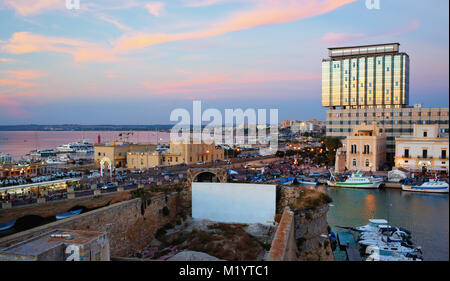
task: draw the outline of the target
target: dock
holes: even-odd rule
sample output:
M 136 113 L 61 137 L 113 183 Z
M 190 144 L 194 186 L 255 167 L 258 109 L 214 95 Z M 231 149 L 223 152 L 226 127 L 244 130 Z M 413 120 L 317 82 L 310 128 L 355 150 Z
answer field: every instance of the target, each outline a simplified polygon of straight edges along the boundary
M 355 242 L 352 233 L 347 231 L 341 231 L 337 233 L 340 248 L 343 249 L 347 247 L 347 245 L 352 246 L 352 245 L 355 246 Z
M 347 231 L 342 231 L 337 233 L 340 248 L 345 250 L 349 261 L 361 261 L 361 259 L 358 248 L 356 244 L 352 233 Z

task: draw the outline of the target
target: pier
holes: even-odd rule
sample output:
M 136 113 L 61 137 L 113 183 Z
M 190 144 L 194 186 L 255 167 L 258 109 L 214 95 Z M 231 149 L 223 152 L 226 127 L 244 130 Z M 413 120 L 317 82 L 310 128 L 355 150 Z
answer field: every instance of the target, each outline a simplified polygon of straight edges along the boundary
M 342 231 L 337 233 L 340 248 L 345 250 L 349 261 L 361 261 L 361 258 L 352 233 L 347 231 Z

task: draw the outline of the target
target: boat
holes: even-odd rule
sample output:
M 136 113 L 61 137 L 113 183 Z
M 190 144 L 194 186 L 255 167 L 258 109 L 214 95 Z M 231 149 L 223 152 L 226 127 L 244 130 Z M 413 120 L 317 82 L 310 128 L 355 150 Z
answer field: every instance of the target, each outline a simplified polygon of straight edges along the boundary
M 309 185 L 317 185 L 317 178 L 314 182 L 312 179 L 308 179 L 301 177 L 297 178 L 297 180 L 298 184 Z
M 391 256 L 381 255 L 374 253 L 367 258 L 366 261 L 421 261 L 423 260 L 413 255 L 408 255 L 408 254 L 404 256 L 402 255 L 395 255 Z
M 384 219 L 369 219 L 369 224 L 367 224 L 363 226 L 359 226 L 354 228 L 356 231 L 365 232 L 376 232 L 380 230 L 380 228 L 391 228 L 389 227 L 391 226 L 387 225 L 388 221 Z
M 79 214 L 82 212 L 82 209 L 79 209 L 71 211 L 65 213 L 57 214 L 56 217 L 57 220 L 69 218 Z
M 344 181 L 337 181 L 333 174 L 331 174 L 331 178 L 327 182 L 328 185 L 334 187 L 360 188 L 367 189 L 377 189 L 383 182 L 383 181 L 377 178 L 370 177 L 366 177 L 361 173 L 354 173 Z
M 430 179 L 430 180 L 420 185 L 402 185 L 402 190 L 405 191 L 419 192 L 432 193 L 448 193 L 449 191 L 449 185 L 447 182 L 438 180 L 436 179 Z
M 15 225 L 16 221 L 14 220 L 15 221 L 11 221 L 6 223 L 0 224 L 0 231 L 2 231 L 7 230 L 11 228 Z
M 412 248 L 402 246 L 398 247 L 388 246 L 381 246 L 369 245 L 368 247 L 367 245 L 365 252 L 368 256 L 372 254 L 377 253 L 381 255 L 394 255 L 395 253 L 402 254 L 408 254 L 406 253 L 415 254 L 421 254 L 422 252 L 420 247 Z
M 59 146 L 55 149 L 59 152 L 63 152 L 68 153 L 74 152 L 74 149 L 69 145 L 71 144 L 64 144 Z

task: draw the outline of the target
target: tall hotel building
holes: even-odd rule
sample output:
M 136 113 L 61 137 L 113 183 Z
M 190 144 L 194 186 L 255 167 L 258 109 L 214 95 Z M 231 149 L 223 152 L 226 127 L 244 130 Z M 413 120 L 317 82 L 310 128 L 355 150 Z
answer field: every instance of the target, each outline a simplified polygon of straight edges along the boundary
M 375 120 L 379 127 L 385 129 L 387 139 L 386 144 L 387 162 L 393 163 L 395 151 L 395 137 L 403 135 L 413 135 L 413 124 L 438 124 L 441 132 L 448 131 L 449 107 L 424 108 L 419 105 L 409 106 L 409 71 L 410 63 L 408 54 L 399 51 L 399 43 L 383 44 L 347 47 L 329 48 L 329 58 L 322 60 L 322 107 L 328 107 L 326 114 L 326 136 L 346 137 L 350 135 L 353 126 L 364 123 L 371 124 Z

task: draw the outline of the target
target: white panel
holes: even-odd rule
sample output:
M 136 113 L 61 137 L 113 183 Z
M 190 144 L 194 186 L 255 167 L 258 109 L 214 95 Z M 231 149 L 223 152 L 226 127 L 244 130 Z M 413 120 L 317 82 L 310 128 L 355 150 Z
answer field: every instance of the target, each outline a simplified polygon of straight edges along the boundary
M 270 224 L 274 220 L 276 204 L 276 185 L 256 184 L 228 183 L 216 183 L 194 182 L 192 185 L 192 217 L 195 219 L 206 219 L 219 222 L 234 223 L 253 223 Z

